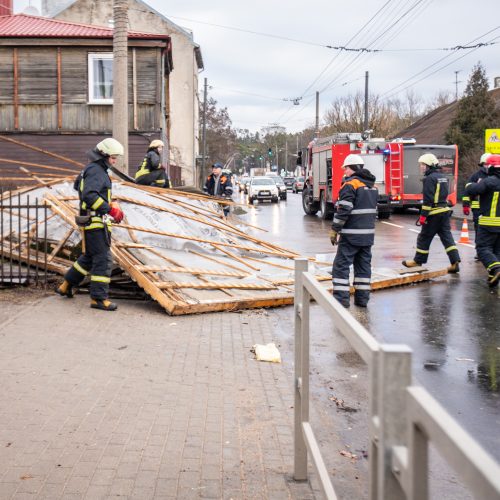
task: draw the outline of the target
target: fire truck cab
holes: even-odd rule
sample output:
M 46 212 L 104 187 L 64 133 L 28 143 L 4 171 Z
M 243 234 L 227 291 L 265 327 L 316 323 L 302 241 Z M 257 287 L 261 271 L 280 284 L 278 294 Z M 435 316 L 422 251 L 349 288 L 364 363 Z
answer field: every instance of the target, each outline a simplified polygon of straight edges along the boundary
M 350 154 L 359 154 L 363 158 L 365 166 L 376 178 L 376 186 L 379 191 L 378 209 L 378 218 L 385 219 L 389 218 L 392 210 L 386 184 L 388 173 L 385 153 L 387 142 L 383 139 L 370 139 L 366 134 L 354 133 L 338 133 L 331 136 L 314 140 L 309 145 L 299 156 L 306 179 L 302 196 L 304 212 L 309 215 L 314 215 L 319 212 L 322 219 L 328 219 L 333 216 L 344 174 L 342 168 L 345 157 Z

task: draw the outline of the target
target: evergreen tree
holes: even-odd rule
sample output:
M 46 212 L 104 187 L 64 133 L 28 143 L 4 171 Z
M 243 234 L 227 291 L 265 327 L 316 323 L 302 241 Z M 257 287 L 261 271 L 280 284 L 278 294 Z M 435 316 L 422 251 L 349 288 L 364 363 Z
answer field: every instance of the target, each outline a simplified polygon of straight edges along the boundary
M 477 169 L 477 160 L 484 151 L 484 139 L 485 129 L 498 128 L 500 124 L 500 111 L 496 106 L 495 100 L 491 96 L 488 91 L 489 86 L 485 71 L 480 62 L 473 69 L 465 90 L 464 96 L 459 100 L 457 112 L 446 133 L 446 139 L 449 144 L 457 144 L 459 152 L 459 172 L 464 179 Z

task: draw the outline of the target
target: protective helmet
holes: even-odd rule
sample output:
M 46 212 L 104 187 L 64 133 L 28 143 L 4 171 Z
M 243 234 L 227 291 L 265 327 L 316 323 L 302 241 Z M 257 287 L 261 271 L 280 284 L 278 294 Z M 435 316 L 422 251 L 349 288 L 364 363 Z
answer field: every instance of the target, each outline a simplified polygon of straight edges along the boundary
M 481 155 L 478 165 L 481 166 L 486 163 L 489 156 L 491 156 L 491 154 L 489 153 L 483 153 L 485 154 Z
M 156 139 L 152 141 L 149 146 L 150 150 L 152 148 L 164 147 L 164 145 L 163 141 Z
M 107 138 L 97 144 L 96 148 L 102 155 L 107 157 L 112 156 L 124 155 L 124 148 L 116 139 L 112 138 Z
M 344 160 L 342 167 L 343 168 L 348 166 L 349 167 L 353 170 L 357 170 L 358 168 L 362 168 L 364 164 L 364 162 L 361 156 L 356 154 L 349 154 Z
M 427 153 L 422 155 L 418 158 L 418 163 L 422 163 L 428 166 L 428 167 L 435 168 L 439 167 L 439 161 L 435 155 L 431 153 Z
M 500 154 L 490 154 L 486 160 L 486 165 L 489 167 L 500 168 Z
M 212 163 L 212 168 L 221 168 L 222 170 L 223 166 L 222 163 L 218 162 L 217 162 L 213 164 Z

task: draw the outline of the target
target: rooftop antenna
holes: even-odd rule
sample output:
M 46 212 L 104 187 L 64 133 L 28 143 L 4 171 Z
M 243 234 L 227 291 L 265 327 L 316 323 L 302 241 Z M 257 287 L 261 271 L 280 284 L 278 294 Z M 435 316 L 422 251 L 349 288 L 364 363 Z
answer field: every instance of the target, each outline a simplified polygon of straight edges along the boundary
M 458 73 L 462 70 L 456 70 L 455 72 L 454 70 L 455 76 L 455 89 L 456 87 L 455 94 L 455 100 L 458 100 L 458 83 L 461 83 L 461 81 L 458 81 Z

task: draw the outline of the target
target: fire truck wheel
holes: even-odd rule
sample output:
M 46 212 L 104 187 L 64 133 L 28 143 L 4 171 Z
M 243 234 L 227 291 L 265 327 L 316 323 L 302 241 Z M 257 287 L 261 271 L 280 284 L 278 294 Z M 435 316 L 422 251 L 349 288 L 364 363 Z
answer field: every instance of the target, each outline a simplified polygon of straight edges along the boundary
M 305 186 L 302 193 L 302 200 L 303 208 L 304 212 L 308 215 L 315 215 L 319 210 L 319 202 L 313 200 L 312 190 L 309 186 Z
M 325 193 L 323 190 L 320 195 L 320 215 L 321 219 L 326 220 L 327 220 L 331 219 L 333 215 L 333 211 L 330 204 L 328 202 L 327 204 Z

